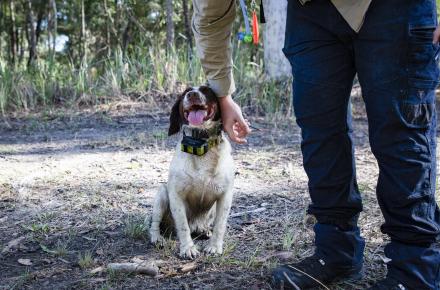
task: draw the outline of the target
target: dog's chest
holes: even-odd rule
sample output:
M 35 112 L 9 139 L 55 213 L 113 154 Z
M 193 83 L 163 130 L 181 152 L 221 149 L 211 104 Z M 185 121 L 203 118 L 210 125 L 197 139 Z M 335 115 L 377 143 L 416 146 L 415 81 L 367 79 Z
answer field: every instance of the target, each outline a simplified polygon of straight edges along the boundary
M 173 185 L 176 186 L 176 191 L 185 198 L 190 200 L 209 204 L 216 200 L 222 195 L 230 189 L 233 183 L 234 171 L 232 156 L 229 154 L 212 154 L 215 152 L 209 152 L 203 156 L 192 156 L 182 152 L 178 152 L 171 165 L 170 178 L 174 179 Z
M 222 194 L 227 190 L 228 183 L 228 173 L 221 169 L 214 166 L 207 166 L 207 164 L 194 164 L 190 161 L 189 161 L 183 172 L 182 179 L 184 179 L 185 189 L 190 192 L 197 195 L 209 195 L 215 197 Z

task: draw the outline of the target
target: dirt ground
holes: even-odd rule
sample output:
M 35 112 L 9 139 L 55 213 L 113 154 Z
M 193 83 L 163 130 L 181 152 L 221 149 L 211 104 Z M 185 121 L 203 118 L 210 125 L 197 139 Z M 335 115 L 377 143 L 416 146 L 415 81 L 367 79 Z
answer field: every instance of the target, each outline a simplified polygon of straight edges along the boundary
M 252 124 L 261 130 L 252 132 L 247 145 L 234 147 L 236 166 L 235 196 L 226 238 L 225 253 L 219 257 L 202 256 L 193 262 L 178 259 L 177 242 L 170 238 L 162 249 L 149 244 L 146 229 L 154 195 L 160 184 L 166 181 L 169 165 L 176 140 L 166 136 L 168 117 L 167 112 L 157 113 L 147 109 L 145 104 L 124 102 L 81 111 L 58 110 L 36 114 L 10 116 L 0 124 L 0 289 L 271 289 L 268 279 L 271 268 L 287 261 L 295 261 L 313 253 L 313 219 L 304 214 L 308 203 L 307 178 L 303 170 L 300 149 L 300 133 L 292 117 L 250 117 Z M 353 104 L 358 182 L 363 195 L 364 211 L 359 219 L 363 234 L 367 241 L 364 279 L 357 281 L 348 281 L 326 286 L 332 289 L 363 289 L 385 275 L 385 259 L 382 249 L 388 239 L 379 230 L 382 220 L 375 196 L 375 187 L 378 169 L 368 144 L 367 124 L 361 98 L 355 94 Z M 157 261 L 161 272 L 154 278 L 144 275 L 122 274 L 106 270 L 106 264 L 114 262 L 127 262 L 135 260 Z M 207 241 L 201 240 L 196 243 L 201 245 Z

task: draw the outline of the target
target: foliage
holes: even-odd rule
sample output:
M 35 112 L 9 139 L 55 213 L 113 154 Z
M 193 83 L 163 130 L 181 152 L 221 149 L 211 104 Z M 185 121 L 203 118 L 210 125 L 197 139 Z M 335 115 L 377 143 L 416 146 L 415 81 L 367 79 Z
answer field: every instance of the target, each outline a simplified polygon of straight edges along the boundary
M 199 62 L 191 43 L 187 40 L 183 12 L 182 1 L 174 1 L 174 15 L 175 39 L 173 48 L 168 50 L 164 49 L 166 41 L 166 17 L 163 7 L 165 0 L 98 1 L 86 0 L 65 1 L 55 0 L 31 0 L 35 30 L 38 35 L 37 46 L 35 59 L 30 60 L 30 27 L 25 0 L 7 0 L 0 5 L 1 20 L 0 27 L 0 112 L 5 115 L 8 111 L 25 110 L 33 110 L 49 106 L 77 106 L 103 104 L 119 98 L 130 98 L 155 105 L 160 98 L 177 93 L 187 85 L 197 85 L 206 81 Z M 265 80 L 263 71 L 262 50 L 257 48 L 242 44 L 234 40 L 234 71 L 238 88 L 235 98 L 249 111 L 261 113 L 283 111 L 288 111 L 290 85 L 289 81 L 275 82 Z M 12 56 L 11 34 L 14 29 L 17 40 L 14 60 Z M 56 19 L 51 18 L 52 8 L 52 1 L 56 7 L 57 15 Z M 53 42 L 52 35 L 56 35 L 56 50 L 51 49 Z M 236 30 L 240 27 L 240 19 L 237 17 Z M 15 5 L 15 10 L 10 9 L 11 2 Z M 84 19 L 82 19 L 81 8 L 84 8 Z M 84 21 L 85 32 L 80 30 Z M 12 11 L 16 21 L 12 23 Z M 62 39 L 67 40 L 63 47 Z

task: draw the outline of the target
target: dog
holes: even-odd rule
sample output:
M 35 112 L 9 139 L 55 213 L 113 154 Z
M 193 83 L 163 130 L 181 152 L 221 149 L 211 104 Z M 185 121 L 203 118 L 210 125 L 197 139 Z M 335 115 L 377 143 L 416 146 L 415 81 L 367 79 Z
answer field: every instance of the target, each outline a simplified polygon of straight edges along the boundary
M 207 254 L 218 255 L 223 253 L 223 242 L 232 201 L 233 197 L 233 185 L 235 173 L 230 143 L 222 130 L 220 106 L 216 94 L 207 86 L 187 88 L 183 94 L 179 96 L 172 108 L 170 118 L 169 136 L 179 133 L 179 139 L 174 156 L 171 162 L 167 183 L 161 186 L 154 200 L 150 231 L 150 241 L 155 244 L 165 242 L 160 230 L 163 224 L 172 224 L 177 234 L 180 246 L 180 257 L 193 259 L 200 254 L 190 234 L 204 235 L 210 238 L 204 250 Z

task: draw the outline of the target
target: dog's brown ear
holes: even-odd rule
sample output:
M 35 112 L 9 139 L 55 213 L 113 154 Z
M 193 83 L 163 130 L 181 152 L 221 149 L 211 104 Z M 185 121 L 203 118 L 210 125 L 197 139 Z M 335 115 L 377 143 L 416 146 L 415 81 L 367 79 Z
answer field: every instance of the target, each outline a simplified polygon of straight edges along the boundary
M 178 98 L 174 105 L 173 105 L 170 116 L 170 126 L 168 132 L 168 136 L 174 135 L 180 131 L 181 126 L 183 122 L 180 109 L 181 103 L 187 93 L 193 89 L 189 86 Z
M 170 126 L 168 132 L 168 136 L 174 135 L 175 134 L 179 132 L 182 124 L 182 120 L 180 114 L 180 106 L 182 99 L 183 98 L 179 98 L 175 103 L 172 108 L 170 116 Z

